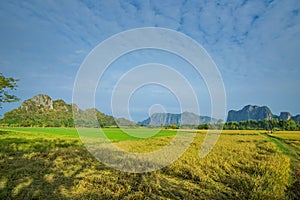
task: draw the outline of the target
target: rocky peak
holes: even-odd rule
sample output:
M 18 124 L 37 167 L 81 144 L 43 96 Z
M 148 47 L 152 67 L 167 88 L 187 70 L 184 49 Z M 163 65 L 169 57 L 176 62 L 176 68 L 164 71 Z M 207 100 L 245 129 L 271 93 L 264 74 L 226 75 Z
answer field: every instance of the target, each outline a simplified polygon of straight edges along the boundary
M 292 117 L 290 113 L 288 112 L 281 112 L 279 118 L 279 120 L 290 120 Z
M 251 112 L 259 107 L 255 105 L 254 106 L 252 105 L 248 105 L 246 106 L 241 110 L 247 110 L 245 111 Z
M 33 102 L 38 106 L 45 107 L 43 108 L 53 109 L 53 102 L 51 98 L 47 95 L 43 94 L 38 94 L 40 95 L 35 96 L 32 98 L 27 101 L 29 101 Z
M 139 124 L 147 126 L 158 126 L 165 125 L 167 126 L 171 124 L 182 125 L 195 125 L 209 123 L 213 123 L 217 122 L 217 120 L 213 118 L 206 116 L 200 116 L 190 112 L 184 112 L 180 114 L 166 113 L 155 113 L 153 114 L 148 118 L 141 122 L 139 122 Z
M 65 111 L 67 111 L 72 110 L 68 108 L 70 107 L 71 109 L 71 106 L 67 104 L 66 103 L 64 100 L 58 99 L 60 100 L 54 100 L 53 103 L 53 109 Z
M 292 119 L 297 122 L 300 123 L 300 115 L 295 115 L 297 116 L 292 116 Z
M 228 122 L 233 121 L 237 121 L 237 122 L 249 120 L 263 120 L 267 118 L 269 120 L 273 118 L 273 115 L 270 109 L 266 106 L 247 105 L 241 110 L 236 111 L 234 110 L 229 111 L 228 114 L 227 120 Z
M 40 94 L 35 96 L 30 99 L 25 100 L 22 104 L 20 108 L 21 109 L 25 109 L 26 111 L 31 110 L 43 109 L 52 110 L 53 108 L 53 101 L 48 95 L 42 94 Z

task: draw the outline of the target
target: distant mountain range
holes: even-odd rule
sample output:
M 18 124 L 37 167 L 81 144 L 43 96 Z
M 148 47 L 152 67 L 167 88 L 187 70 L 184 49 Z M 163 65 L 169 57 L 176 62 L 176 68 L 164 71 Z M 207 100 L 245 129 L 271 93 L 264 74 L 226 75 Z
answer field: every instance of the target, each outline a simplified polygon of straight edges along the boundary
M 130 121 L 123 118 L 115 118 L 111 116 L 103 114 L 97 109 L 93 108 L 82 110 L 75 104 L 68 104 L 62 100 L 52 100 L 48 95 L 40 94 L 30 99 L 24 101 L 21 106 L 8 112 L 4 114 L 4 117 L 0 120 L 0 124 L 7 124 L 13 126 L 45 126 L 58 127 L 62 126 L 69 127 L 74 127 L 74 122 L 72 108 L 75 112 L 76 116 L 76 125 L 84 127 L 112 126 L 121 125 L 125 126 L 128 125 L 136 125 L 135 123 Z M 96 116 L 98 122 L 94 123 L 91 117 Z
M 87 127 L 124 126 L 134 126 L 138 124 L 123 118 L 115 118 L 105 114 L 94 108 L 83 110 L 74 104 L 68 104 L 62 100 L 53 100 L 47 95 L 41 94 L 24 101 L 21 106 L 4 114 L 4 118 L 0 119 L 0 124 L 14 126 L 45 126 L 58 127 L 62 126 L 69 127 L 73 127 L 76 122 L 77 126 Z M 167 126 L 174 124 L 179 126 L 186 125 L 212 124 L 217 123 L 217 119 L 206 116 L 200 116 L 190 112 L 184 112 L 179 114 L 167 113 L 154 113 L 148 118 L 138 123 L 139 125 L 148 126 Z M 300 115 L 293 116 L 288 112 L 281 112 L 278 116 L 273 114 L 267 106 L 248 105 L 238 111 L 232 110 L 228 111 L 227 122 L 237 121 L 236 122 L 251 120 L 260 120 L 269 119 L 288 120 L 292 119 L 300 124 Z M 73 114 L 77 115 L 74 123 Z M 96 120 L 94 120 L 94 116 L 96 116 Z
M 217 121 L 218 120 L 207 116 L 200 116 L 190 112 L 184 112 L 180 114 L 164 113 L 155 113 L 153 114 L 148 118 L 143 121 L 137 123 L 144 126 L 168 126 L 172 124 L 181 125 L 196 125 L 201 124 L 216 123 Z
M 300 122 L 300 115 L 293 116 L 288 112 L 281 112 L 279 116 L 278 115 L 274 115 L 268 107 L 266 106 L 246 105 L 248 106 L 246 106 L 240 110 L 236 111 L 234 110 L 230 110 L 228 113 L 227 122 L 235 121 L 237 122 L 249 120 L 257 120 L 255 121 L 267 119 L 270 120 L 274 118 L 280 120 L 289 120 L 291 119 L 297 122 Z

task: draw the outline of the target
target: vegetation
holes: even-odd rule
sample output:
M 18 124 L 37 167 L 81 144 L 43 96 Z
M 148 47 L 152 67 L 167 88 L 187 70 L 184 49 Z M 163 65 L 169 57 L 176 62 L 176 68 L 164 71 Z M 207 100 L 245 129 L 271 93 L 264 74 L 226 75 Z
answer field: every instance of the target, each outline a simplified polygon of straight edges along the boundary
M 38 128 L 25 127 L 21 128 L 7 128 L 3 130 L 7 130 L 14 131 L 20 133 L 32 134 L 41 135 L 51 135 L 74 137 L 78 139 L 79 139 L 78 133 L 76 129 L 74 128 Z M 103 130 L 106 136 L 106 137 L 115 142 L 123 141 L 128 140 L 135 140 L 142 139 L 127 134 L 120 129 L 118 128 L 105 128 L 101 130 Z M 135 135 L 142 132 L 143 133 L 142 135 L 146 137 L 153 135 L 153 133 L 157 133 L 152 137 L 172 136 L 176 135 L 177 132 L 170 130 L 149 129 L 147 128 L 140 128 L 136 129 L 127 129 L 125 130 Z M 92 136 L 96 134 L 98 129 L 96 128 L 80 128 L 79 130 L 81 135 L 88 136 L 92 137 Z M 179 132 L 179 134 L 185 134 L 188 132 Z
M 102 113 L 96 109 L 92 109 L 82 110 L 75 105 L 65 103 L 63 100 L 53 100 L 47 95 L 40 94 L 30 99 L 24 101 L 21 106 L 8 112 L 4 114 L 4 117 L 0 121 L 0 126 L 5 127 L 74 127 L 76 122 L 76 126 L 83 127 L 96 127 L 117 126 L 116 121 L 121 124 L 128 124 L 132 125 L 132 123 L 127 120 L 123 119 L 115 119 L 114 117 L 106 115 Z M 72 109 L 75 109 L 76 121 L 74 121 Z M 97 123 L 93 123 L 93 118 L 95 115 L 97 119 Z
M 279 120 L 275 118 L 271 119 L 273 120 L 268 120 L 266 119 L 262 121 L 262 120 L 257 121 L 255 120 L 250 120 L 238 122 L 226 122 L 225 124 L 221 123 L 213 124 L 202 124 L 198 126 L 198 129 L 214 129 L 235 130 L 264 130 L 277 131 L 281 130 L 282 131 L 286 130 L 289 131 L 293 131 L 300 130 L 300 123 L 293 120 Z
M 165 126 L 166 129 L 170 128 L 171 129 L 179 129 L 179 126 L 176 124 L 170 124 L 169 126 Z
M 296 192 L 298 188 L 294 186 L 299 177 L 295 176 L 294 169 L 295 160 L 289 155 L 282 152 L 277 143 L 269 138 L 275 136 L 286 144 L 297 147 L 300 140 L 300 132 L 282 132 L 272 135 L 265 135 L 255 131 L 232 130 L 223 132 L 216 146 L 208 156 L 202 159 L 198 157 L 199 150 L 205 136 L 205 131 L 199 131 L 190 147 L 180 158 L 171 165 L 154 172 L 141 174 L 132 174 L 113 170 L 97 161 L 82 145 L 74 129 L 66 128 L 18 128 L 13 129 L 0 129 L 0 199 L 290 199 L 299 197 Z M 103 129 L 119 147 L 134 152 L 147 152 L 162 148 L 170 142 L 176 131 L 168 130 L 162 130 L 157 137 L 135 140 L 131 137 L 124 138 L 124 133 L 119 129 Z M 148 134 L 146 128 L 135 129 L 142 134 Z M 93 128 L 84 130 L 93 132 Z
M 91 128 L 102 127 L 119 127 L 117 126 L 126 127 L 137 127 L 137 124 L 124 118 L 115 118 L 100 112 L 100 111 L 95 108 L 85 109 L 87 110 L 81 110 L 77 105 L 73 104 L 68 104 L 64 101 L 60 99 L 58 100 L 53 100 L 47 95 L 43 94 L 39 94 L 30 99 L 24 101 L 21 106 L 8 112 L 4 114 L 4 117 L 0 121 L 0 127 L 75 127 L 75 123 L 77 127 L 87 127 Z M 176 124 L 172 124 L 164 128 L 178 129 L 180 127 Z
M 292 184 L 289 191 L 293 191 L 291 195 L 293 199 L 299 199 L 300 197 L 300 190 L 299 192 L 300 184 L 300 136 L 300 132 L 290 131 L 282 131 L 275 134 L 271 134 L 267 135 L 270 139 L 270 140 L 274 142 L 280 150 L 283 153 L 291 158 L 292 164 L 291 166 L 293 173 L 292 172 L 293 180 Z
M 82 110 L 74 104 L 68 104 L 62 100 L 52 100 L 48 95 L 41 94 L 24 101 L 21 106 L 4 114 L 4 117 L 0 121 L 0 126 L 3 127 L 76 127 L 87 127 L 91 128 L 102 127 L 116 127 L 120 126 L 131 127 L 137 127 L 138 125 L 124 118 L 115 118 L 100 112 L 94 108 Z M 250 120 L 238 122 L 229 122 L 223 123 L 223 121 L 219 119 L 216 123 L 195 125 L 191 124 L 184 124 L 179 126 L 178 124 L 171 124 L 167 126 L 159 125 L 163 127 L 167 129 L 177 129 L 181 128 L 188 129 L 213 129 L 236 130 L 269 130 L 273 131 L 284 130 L 292 130 L 290 131 L 300 130 L 300 122 L 292 120 L 279 120 L 275 117 L 270 120 L 267 119 L 263 120 Z M 9 78 L 7 82 L 3 81 L 3 84 L 11 84 L 10 87 L 15 89 L 15 79 Z M 7 80 L 4 77 L 3 80 Z
M 283 131 L 282 131 L 275 134 L 270 134 L 270 136 L 274 137 L 282 141 L 283 141 L 297 150 L 300 150 L 300 132 Z
M 72 112 L 68 112 L 67 108 L 68 109 L 72 109 L 70 105 L 62 105 L 62 102 L 59 100 L 53 102 L 53 106 L 58 109 L 48 109 L 47 107 L 41 106 L 37 107 L 33 102 L 29 101 L 25 101 L 21 107 L 12 110 L 6 113 L 1 121 L 2 126 L 18 127 L 22 126 L 23 127 L 34 127 L 32 126 L 49 127 L 47 126 L 56 127 L 65 126 L 70 127 L 74 126 L 74 121 L 72 117 Z
M 2 103 L 11 102 L 19 101 L 20 99 L 14 95 L 11 94 L 7 91 L 10 90 L 15 90 L 17 88 L 17 84 L 15 83 L 19 80 L 11 77 L 8 78 L 2 75 L 4 74 L 0 73 L 0 108 L 2 108 Z

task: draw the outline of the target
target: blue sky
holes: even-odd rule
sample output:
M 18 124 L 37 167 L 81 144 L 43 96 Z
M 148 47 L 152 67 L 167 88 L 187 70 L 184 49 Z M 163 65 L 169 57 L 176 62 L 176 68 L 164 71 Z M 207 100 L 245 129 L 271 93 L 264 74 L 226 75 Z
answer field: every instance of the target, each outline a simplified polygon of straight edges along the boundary
M 227 110 L 234 109 L 240 109 L 247 104 L 268 105 L 275 115 L 282 111 L 288 111 L 293 114 L 300 113 L 300 78 L 300 4 L 299 0 L 279 1 L 191 1 L 168 0 L 162 1 L 121 1 L 114 0 L 108 1 L 11 1 L 1 0 L 0 5 L 0 71 L 6 76 L 12 76 L 20 79 L 19 87 L 15 94 L 24 100 L 40 93 L 46 93 L 54 99 L 62 99 L 71 104 L 73 86 L 77 72 L 84 59 L 95 46 L 109 37 L 122 31 L 134 28 L 151 27 L 160 27 L 167 28 L 181 32 L 194 39 L 204 47 L 216 64 L 222 76 L 226 90 L 227 102 Z M 107 114 L 111 113 L 109 94 L 101 91 L 101 87 L 112 88 L 115 81 L 127 70 L 131 67 L 150 62 L 157 62 L 172 66 L 182 72 L 195 88 L 200 102 L 201 115 L 210 115 L 210 99 L 204 83 L 199 77 L 195 77 L 192 69 L 183 61 L 157 51 L 141 51 L 127 56 L 116 61 L 107 75 L 96 94 L 97 108 Z M 166 110 L 172 112 L 177 112 L 178 105 L 174 98 L 166 89 L 155 86 L 150 86 L 143 91 L 137 91 L 130 102 L 134 121 L 143 120 L 148 114 L 148 110 L 151 105 L 158 104 L 164 105 Z M 4 104 L 0 114 L 18 106 L 21 102 L 10 104 Z

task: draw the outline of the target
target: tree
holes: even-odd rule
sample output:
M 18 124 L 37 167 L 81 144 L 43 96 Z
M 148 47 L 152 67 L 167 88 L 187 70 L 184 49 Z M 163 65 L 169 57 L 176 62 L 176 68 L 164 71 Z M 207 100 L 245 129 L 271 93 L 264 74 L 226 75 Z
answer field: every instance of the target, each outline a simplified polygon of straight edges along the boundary
M 199 126 L 198 124 L 198 129 L 205 129 L 205 130 L 209 129 L 209 124 L 200 124 Z
M 224 125 L 224 121 L 221 119 L 218 120 L 216 126 L 217 124 L 217 129 L 220 130 L 222 130 Z
M 223 128 L 223 129 L 232 130 L 238 130 L 239 128 L 239 123 L 234 121 L 229 122 L 225 123 L 224 127 Z
M 264 129 L 268 131 L 271 130 L 271 126 L 270 121 L 268 118 L 265 118 L 263 122 L 264 122 Z
M 272 118 L 270 122 L 270 127 L 271 125 L 270 129 L 272 130 L 276 130 L 274 129 L 279 128 L 279 122 L 277 118 Z
M 18 87 L 17 86 L 16 82 L 20 80 L 16 79 L 15 79 L 11 77 L 7 78 L 0 73 L 0 108 L 2 108 L 2 103 L 11 102 L 15 102 L 20 100 L 19 98 L 14 95 L 9 94 L 8 90 L 14 90 Z
M 291 119 L 291 120 L 288 121 L 287 126 L 288 124 L 287 130 L 293 131 L 297 130 L 297 125 L 295 121 Z
M 176 124 L 171 124 L 170 123 L 169 128 L 174 129 L 179 129 L 179 126 Z

